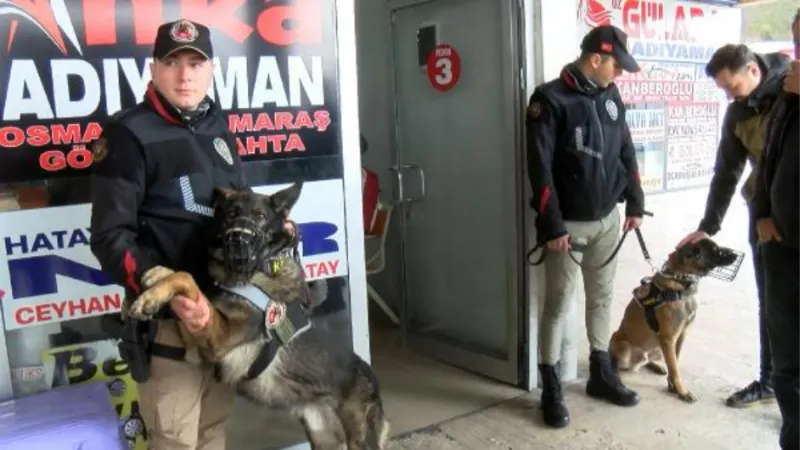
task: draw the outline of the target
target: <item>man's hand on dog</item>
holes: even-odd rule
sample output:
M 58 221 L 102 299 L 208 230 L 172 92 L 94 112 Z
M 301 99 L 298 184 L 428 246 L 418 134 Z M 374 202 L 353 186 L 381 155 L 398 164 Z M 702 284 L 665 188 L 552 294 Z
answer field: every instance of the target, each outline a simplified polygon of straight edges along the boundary
M 772 218 L 764 218 L 757 221 L 757 232 L 760 243 L 765 243 L 773 241 L 777 242 L 781 242 L 782 239 Z
M 197 332 L 203 329 L 208 323 L 210 319 L 210 304 L 204 296 L 199 299 L 195 300 L 188 297 L 178 295 L 172 298 L 170 305 L 174 312 L 190 332 Z M 284 223 L 284 230 L 293 236 L 298 236 L 297 223 L 287 219 Z
M 690 233 L 679 242 L 676 248 L 680 248 L 687 244 L 697 242 L 703 239 L 709 238 L 708 234 L 702 231 L 698 230 Z
M 188 297 L 178 295 L 172 298 L 170 305 L 174 312 L 190 332 L 197 332 L 203 329 L 207 325 L 210 318 L 210 314 L 209 303 L 201 293 L 201 298 L 196 300 Z

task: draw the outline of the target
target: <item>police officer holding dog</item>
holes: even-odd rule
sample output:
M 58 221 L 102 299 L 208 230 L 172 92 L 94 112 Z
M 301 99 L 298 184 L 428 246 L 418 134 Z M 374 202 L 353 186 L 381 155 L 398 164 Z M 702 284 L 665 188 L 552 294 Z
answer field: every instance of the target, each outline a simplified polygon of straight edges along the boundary
M 126 308 L 143 290 L 141 276 L 155 265 L 191 272 L 202 288 L 211 282 L 207 273 L 208 245 L 212 240 L 213 194 L 215 187 L 240 189 L 246 186 L 234 138 L 218 105 L 207 96 L 213 73 L 213 50 L 208 27 L 185 19 L 161 25 L 158 29 L 151 66 L 152 80 L 141 103 L 112 117 L 93 146 L 91 248 L 104 270 L 126 289 Z M 202 329 L 210 319 L 207 303 L 176 296 L 167 311 L 151 322 L 138 322 L 124 318 L 116 332 L 121 339 L 120 352 L 138 383 L 140 412 L 147 428 L 148 448 L 152 450 L 223 450 L 225 446 L 225 422 L 232 409 L 235 394 L 231 389 L 217 382 L 210 367 L 199 367 L 184 361 L 184 347 L 178 331 L 177 320 L 191 329 Z M 287 221 L 287 231 L 295 227 Z
M 622 406 L 633 406 L 639 402 L 638 394 L 624 386 L 609 355 L 610 313 L 616 269 L 616 258 L 604 265 L 619 243 L 620 228 L 631 230 L 640 226 L 644 211 L 644 195 L 640 183 L 635 151 L 625 116 L 625 108 L 614 81 L 623 71 L 636 72 L 640 67 L 628 52 L 626 34 L 614 26 L 600 26 L 591 30 L 582 41 L 580 59 L 565 66 L 559 78 L 537 87 L 530 99 L 526 120 L 529 176 L 533 191 L 532 206 L 537 213 L 536 226 L 539 243 L 546 243 L 546 294 L 540 325 L 540 369 L 543 388 L 541 403 L 545 422 L 551 427 L 564 427 L 570 422 L 559 381 L 559 364 L 564 319 L 574 295 L 579 267 L 566 253 L 579 241 L 583 247 L 582 270 L 586 295 L 586 326 L 591 350 L 589 379 L 586 389 L 588 395 Z M 626 202 L 624 224 L 620 219 L 617 203 Z

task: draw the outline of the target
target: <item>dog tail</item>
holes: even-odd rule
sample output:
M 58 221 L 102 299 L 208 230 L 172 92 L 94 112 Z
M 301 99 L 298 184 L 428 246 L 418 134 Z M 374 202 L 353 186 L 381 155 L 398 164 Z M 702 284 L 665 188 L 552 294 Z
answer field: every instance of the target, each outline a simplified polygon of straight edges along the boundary
M 390 433 L 390 425 L 385 416 L 379 385 L 377 377 L 369 364 L 362 360 L 359 360 L 357 368 L 359 379 L 364 385 L 364 391 L 368 393 L 367 426 L 367 434 L 375 445 L 377 449 L 384 449 Z

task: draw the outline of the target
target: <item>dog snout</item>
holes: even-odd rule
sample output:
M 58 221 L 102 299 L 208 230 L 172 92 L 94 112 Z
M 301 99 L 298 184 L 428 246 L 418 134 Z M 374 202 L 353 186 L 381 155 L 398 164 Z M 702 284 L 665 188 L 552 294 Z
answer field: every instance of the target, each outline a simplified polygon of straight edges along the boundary
M 736 261 L 738 256 L 737 253 L 732 250 L 723 248 L 719 248 L 715 254 L 715 258 L 718 265 L 722 266 L 726 266 L 732 264 Z

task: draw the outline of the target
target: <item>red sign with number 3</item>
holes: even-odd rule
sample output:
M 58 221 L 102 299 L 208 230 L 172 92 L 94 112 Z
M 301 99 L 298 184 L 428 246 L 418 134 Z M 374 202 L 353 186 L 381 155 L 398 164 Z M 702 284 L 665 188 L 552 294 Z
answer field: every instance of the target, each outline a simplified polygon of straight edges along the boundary
M 433 88 L 441 92 L 445 92 L 453 88 L 459 81 L 461 69 L 461 63 L 459 54 L 453 47 L 447 44 L 439 44 L 431 52 L 428 57 L 427 64 L 427 72 L 428 78 Z

